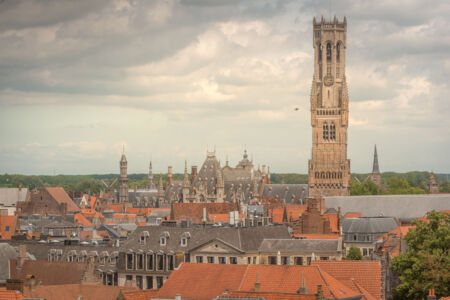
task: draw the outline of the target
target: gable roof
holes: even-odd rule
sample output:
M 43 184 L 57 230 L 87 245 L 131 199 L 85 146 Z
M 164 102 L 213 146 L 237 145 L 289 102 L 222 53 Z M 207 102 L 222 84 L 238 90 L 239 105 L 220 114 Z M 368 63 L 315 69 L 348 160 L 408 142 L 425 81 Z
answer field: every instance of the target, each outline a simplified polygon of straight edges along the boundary
M 48 261 L 38 260 L 26 260 L 21 269 L 15 269 L 17 261 L 13 260 L 11 262 L 11 277 L 13 277 L 13 273 L 15 273 L 13 279 L 26 279 L 27 275 L 34 275 L 37 283 L 41 282 L 42 285 L 49 285 L 72 284 L 81 283 L 84 274 L 87 268 L 87 262 Z
M 16 206 L 17 202 L 25 202 L 27 198 L 28 193 L 28 189 L 26 188 L 12 188 L 0 187 L 0 206 Z
M 338 279 L 347 280 L 353 279 L 366 290 L 377 299 L 381 299 L 381 264 L 377 261 L 364 260 L 366 261 L 312 261 L 311 265 L 320 267 L 324 271 Z
M 46 187 L 45 189 L 52 197 L 59 204 L 66 203 L 67 205 L 67 212 L 75 212 L 80 210 L 77 206 L 72 200 L 62 187 Z

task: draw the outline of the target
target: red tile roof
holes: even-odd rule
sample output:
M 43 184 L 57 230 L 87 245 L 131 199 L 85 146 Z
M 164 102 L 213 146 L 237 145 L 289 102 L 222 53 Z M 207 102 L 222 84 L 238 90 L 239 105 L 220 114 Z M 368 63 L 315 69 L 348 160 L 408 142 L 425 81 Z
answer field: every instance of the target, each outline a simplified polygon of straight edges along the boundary
M 18 291 L 12 290 L 8 290 L 0 289 L 0 300 L 22 300 L 23 298 L 23 294 Z
M 315 300 L 317 299 L 316 295 L 308 294 L 287 293 L 277 292 L 259 292 L 237 291 L 231 291 L 223 295 L 225 296 L 242 297 L 246 299 L 249 297 L 260 297 L 265 299 L 266 300 Z
M 174 298 L 176 294 L 181 294 L 184 299 L 189 299 L 210 300 L 217 296 L 221 295 L 226 290 L 237 290 L 247 269 L 247 265 L 229 265 L 207 264 L 203 264 L 183 263 L 179 269 L 172 272 L 168 279 L 159 291 L 158 298 Z
M 14 234 L 16 221 L 16 217 L 14 216 L 10 216 L 0 215 L 0 239 L 8 240 L 12 239 L 11 238 Z
M 327 220 L 329 220 L 330 224 L 331 231 L 334 233 L 339 233 L 340 231 L 340 229 L 338 227 L 338 218 L 337 213 L 333 213 L 335 214 L 324 214 L 323 217 Z
M 238 205 L 235 203 L 224 202 L 226 203 L 173 203 L 171 214 L 171 220 L 175 220 L 178 222 L 184 220 L 192 220 L 193 223 L 202 223 L 203 212 L 203 208 L 206 208 L 206 214 L 227 214 L 232 211 L 238 211 Z
M 392 258 L 398 256 L 400 252 L 401 239 L 404 239 L 409 230 L 415 227 L 415 225 L 403 225 L 393 229 L 389 232 L 376 239 L 382 241 L 381 248 L 377 251 L 384 253 L 388 252 Z
M 121 290 L 130 290 L 137 291 L 138 287 L 130 287 L 108 286 L 97 284 L 65 284 L 63 285 L 58 285 L 36 286 L 32 290 L 26 289 L 24 291 L 24 296 L 32 298 L 42 298 L 48 300 L 77 299 L 78 296 L 82 296 L 82 300 L 116 300 L 120 294 Z
M 123 212 L 123 205 L 121 204 L 110 204 L 105 206 L 104 210 L 111 210 L 117 212 Z
M 75 223 L 82 224 L 80 225 L 87 226 L 92 226 L 92 224 L 84 215 L 80 213 L 76 213 L 74 216 L 74 219 Z
M 159 297 L 158 296 L 159 294 L 159 290 L 143 290 L 141 291 L 122 291 L 122 295 L 124 299 L 125 300 L 150 300 L 153 298 Z
M 214 222 L 214 223 L 218 223 L 220 222 L 225 223 L 229 223 L 229 214 L 208 214 L 208 218 Z M 245 217 L 245 215 L 243 214 L 239 214 L 239 219 L 244 219 Z
M 335 233 L 331 234 L 307 234 L 295 233 L 291 235 L 295 238 L 312 239 L 339 239 L 339 237 L 340 235 Z
M 80 210 L 78 207 L 72 200 L 62 187 L 46 187 L 47 192 L 60 204 L 65 203 L 67 204 L 67 212 L 75 212 Z
M 344 218 L 360 218 L 362 215 L 362 213 L 360 212 L 347 212 L 344 216 Z
M 377 299 L 381 299 L 381 266 L 379 262 L 367 260 L 368 261 L 312 261 L 311 266 L 318 266 L 329 274 L 340 280 L 348 280 L 353 279 L 373 296 Z
M 199 264 L 183 263 L 179 270 L 172 272 L 168 279 L 160 290 L 158 296 L 160 298 L 173 298 L 177 294 L 181 294 L 183 298 L 192 299 L 211 299 L 221 294 L 226 290 L 230 291 L 253 292 L 257 275 L 260 286 L 260 291 L 268 293 L 288 293 L 295 294 L 301 286 L 301 277 L 303 273 L 305 285 L 309 294 L 315 294 L 318 290 L 318 285 L 322 285 L 323 291 L 325 297 L 345 298 L 360 295 L 360 293 L 353 290 L 338 280 L 316 266 L 287 266 L 265 265 L 232 265 L 210 264 Z

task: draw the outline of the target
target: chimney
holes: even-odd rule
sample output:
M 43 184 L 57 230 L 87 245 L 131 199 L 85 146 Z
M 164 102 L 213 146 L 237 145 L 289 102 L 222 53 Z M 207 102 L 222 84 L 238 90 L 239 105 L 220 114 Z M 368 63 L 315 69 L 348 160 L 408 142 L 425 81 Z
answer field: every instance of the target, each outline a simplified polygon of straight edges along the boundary
M 281 265 L 281 255 L 279 250 L 277 253 L 277 265 Z
M 427 300 L 436 300 L 436 298 L 434 288 L 430 288 L 432 289 L 429 289 L 429 293 L 427 297 Z
M 27 257 L 27 252 L 26 245 L 24 244 L 20 244 L 19 247 L 19 253 L 17 263 L 17 267 L 21 269 L 24 263 L 28 258 Z
M 325 299 L 323 294 L 322 285 L 320 284 L 318 285 L 317 286 L 317 295 L 316 299 L 318 300 L 322 300 Z
M 169 187 L 172 183 L 172 168 L 173 170 L 172 166 L 169 166 L 168 169 L 168 185 Z
M 303 270 L 301 273 L 301 287 L 297 290 L 297 294 L 307 294 L 307 289 L 305 285 L 305 281 L 303 275 Z
M 192 184 L 197 176 L 197 166 L 192 166 L 191 169 L 191 184 Z
M 206 207 L 203 207 L 202 218 L 202 222 L 205 223 L 206 223 L 207 219 L 207 212 Z
M 258 272 L 256 272 L 256 280 L 254 284 L 254 290 L 255 292 L 259 292 L 261 288 L 261 285 L 258 278 Z

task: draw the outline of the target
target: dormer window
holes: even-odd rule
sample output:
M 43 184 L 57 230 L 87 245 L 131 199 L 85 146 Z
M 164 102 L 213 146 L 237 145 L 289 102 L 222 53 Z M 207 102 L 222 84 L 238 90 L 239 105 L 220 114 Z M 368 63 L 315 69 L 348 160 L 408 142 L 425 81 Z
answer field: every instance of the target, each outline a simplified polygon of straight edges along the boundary
M 161 246 L 165 246 L 166 244 L 166 237 L 165 236 L 161 236 L 160 239 L 160 244 Z
M 148 240 L 149 236 L 149 232 L 147 231 L 143 231 L 141 234 L 140 239 L 140 243 L 141 245 L 145 245 L 147 240 Z
M 182 237 L 181 240 L 181 246 L 187 246 L 187 238 L 186 237 Z

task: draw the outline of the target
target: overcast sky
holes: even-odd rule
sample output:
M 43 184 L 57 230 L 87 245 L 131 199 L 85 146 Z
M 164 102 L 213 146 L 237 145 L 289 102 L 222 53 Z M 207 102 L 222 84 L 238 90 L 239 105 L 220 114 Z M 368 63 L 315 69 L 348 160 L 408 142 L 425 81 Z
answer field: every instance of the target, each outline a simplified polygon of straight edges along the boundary
M 348 154 L 353 172 L 371 172 L 373 148 L 377 143 L 381 171 L 431 170 L 438 172 L 450 172 L 450 4 L 449 0 L 435 1 L 353 1 L 299 1 L 171 0 L 159 1 L 119 0 L 87 0 L 83 1 L 39 0 L 34 1 L 0 0 L 0 173 L 45 174 L 72 174 L 117 173 L 123 144 L 129 164 L 129 173 L 146 172 L 151 158 L 155 172 L 165 171 L 170 164 L 176 173 L 183 173 L 185 158 L 189 165 L 202 165 L 207 150 L 215 149 L 223 165 L 228 155 L 231 164 L 236 165 L 245 147 L 256 164 L 270 164 L 272 172 L 307 173 L 307 162 L 311 154 L 311 133 L 309 99 L 313 72 L 312 17 L 346 16 L 348 21 L 346 73 L 350 99 L 350 120 L 348 138 Z

